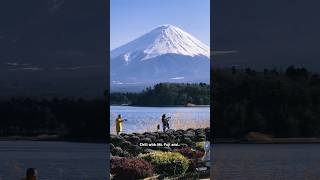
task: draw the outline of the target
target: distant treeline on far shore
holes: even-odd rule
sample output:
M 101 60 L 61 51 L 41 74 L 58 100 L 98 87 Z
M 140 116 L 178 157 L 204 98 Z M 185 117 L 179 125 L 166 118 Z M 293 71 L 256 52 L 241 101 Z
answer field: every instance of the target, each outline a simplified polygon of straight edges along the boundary
M 145 89 L 144 91 L 137 93 L 130 92 L 126 93 L 115 92 L 110 94 L 110 104 L 115 105 L 119 105 L 124 104 L 140 106 L 183 106 L 188 104 L 203 105 L 210 105 L 210 85 L 203 83 L 160 83 Z
M 101 140 L 106 139 L 106 105 L 105 101 L 103 99 L 99 100 L 74 99 L 68 98 L 55 98 L 51 99 L 29 98 L 11 98 L 7 99 L 0 99 L 0 137 L 13 136 L 28 136 L 51 135 L 55 135 L 60 138 L 96 140 Z
M 320 137 L 320 78 L 319 74 L 313 73 L 304 68 L 298 68 L 291 66 L 284 70 L 268 69 L 258 72 L 251 69 L 236 69 L 235 67 L 223 69 L 213 69 L 211 73 L 214 86 L 214 93 L 213 102 L 214 111 L 212 120 L 214 125 L 215 137 L 222 138 L 241 138 L 250 132 L 259 132 L 268 134 L 274 137 Z

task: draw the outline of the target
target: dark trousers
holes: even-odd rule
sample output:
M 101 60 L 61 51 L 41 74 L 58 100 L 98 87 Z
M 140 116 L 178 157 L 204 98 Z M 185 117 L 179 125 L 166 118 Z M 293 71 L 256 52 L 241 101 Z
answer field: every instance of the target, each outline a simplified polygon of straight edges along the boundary
M 165 130 L 167 129 L 165 128 L 170 129 L 169 124 L 170 123 L 163 123 L 163 132 L 167 131 Z

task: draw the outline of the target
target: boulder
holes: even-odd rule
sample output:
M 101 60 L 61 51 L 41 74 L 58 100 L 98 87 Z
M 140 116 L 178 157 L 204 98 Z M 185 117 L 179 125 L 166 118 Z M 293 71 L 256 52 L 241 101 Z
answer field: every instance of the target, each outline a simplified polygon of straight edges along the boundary
M 187 137 L 183 139 L 182 142 L 188 145 L 191 145 L 192 144 L 192 140 L 189 138 Z
M 173 150 L 171 148 L 166 146 L 167 147 L 162 147 L 161 149 L 162 151 L 166 151 L 167 152 Z
M 141 139 L 137 136 L 133 136 L 129 138 L 128 141 L 129 141 L 133 144 L 138 144 L 140 140 Z
M 111 143 L 115 146 L 119 146 L 119 148 L 122 144 L 124 140 L 121 136 L 111 136 Z
M 149 138 L 144 138 L 140 140 L 140 143 L 152 143 L 152 140 Z
M 130 153 L 134 156 L 136 156 L 140 153 L 142 153 L 142 148 L 140 146 L 136 145 L 131 145 L 128 151 Z
M 164 133 L 169 134 L 174 134 L 175 132 L 175 130 L 171 129 L 168 130 Z
M 112 154 L 112 155 L 117 156 L 122 156 L 120 155 L 124 152 L 123 151 L 120 147 L 115 147 L 114 149 L 113 147 Z
M 131 157 L 131 154 L 130 153 L 126 151 L 122 151 L 121 155 L 120 153 L 121 157 Z
M 143 149 L 143 153 L 150 153 L 155 151 L 151 149 L 146 148 L 148 149 Z
M 132 143 L 128 141 L 125 141 L 123 142 L 121 147 L 123 148 L 121 149 L 128 150 L 129 148 L 132 144 Z

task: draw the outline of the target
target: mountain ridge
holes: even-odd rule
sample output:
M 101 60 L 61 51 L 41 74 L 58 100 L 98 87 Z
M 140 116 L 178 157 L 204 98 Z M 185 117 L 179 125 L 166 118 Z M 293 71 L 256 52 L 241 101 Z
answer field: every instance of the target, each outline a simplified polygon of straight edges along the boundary
M 210 53 L 210 48 L 200 41 L 188 33 L 173 25 L 161 25 L 134 40 L 111 51 L 111 64 L 110 74 L 111 80 L 111 89 L 115 87 L 121 86 L 120 90 L 125 86 L 136 84 L 144 87 L 161 82 L 196 83 L 204 82 L 205 83 L 209 83 Z
M 141 51 L 146 55 L 140 60 L 145 60 L 153 58 L 161 55 L 170 53 L 177 54 L 185 55 L 194 57 L 195 56 L 200 56 L 202 55 L 208 57 L 210 56 L 209 47 L 188 33 L 173 25 L 167 24 L 158 26 L 145 34 L 111 51 L 110 57 L 115 58 L 119 56 L 124 56 L 124 59 L 130 60 L 130 55 L 135 54 L 139 51 Z

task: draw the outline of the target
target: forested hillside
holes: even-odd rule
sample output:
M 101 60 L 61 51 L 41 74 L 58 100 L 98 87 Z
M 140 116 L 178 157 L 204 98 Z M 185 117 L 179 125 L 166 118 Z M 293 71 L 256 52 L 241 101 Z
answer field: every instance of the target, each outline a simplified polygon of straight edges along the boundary
M 178 106 L 185 105 L 188 103 L 199 105 L 210 105 L 210 85 L 203 83 L 196 84 L 182 83 L 160 83 L 152 87 L 147 88 L 143 91 L 139 93 L 111 93 L 110 100 L 110 104 L 125 104 L 141 106 Z
M 311 137 L 320 136 L 320 75 L 313 73 L 304 68 L 298 68 L 291 66 L 284 70 L 269 69 L 259 72 L 249 69 L 239 70 L 235 68 L 221 69 L 214 69 L 211 74 L 214 81 L 214 91 L 213 128 L 215 133 L 215 137 L 225 137 L 240 138 L 252 131 L 270 134 L 276 137 Z

